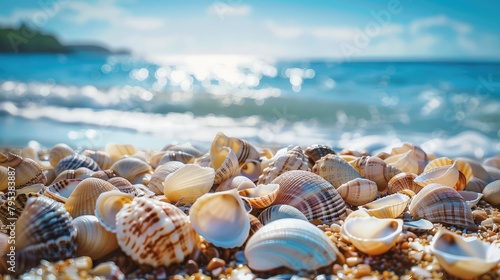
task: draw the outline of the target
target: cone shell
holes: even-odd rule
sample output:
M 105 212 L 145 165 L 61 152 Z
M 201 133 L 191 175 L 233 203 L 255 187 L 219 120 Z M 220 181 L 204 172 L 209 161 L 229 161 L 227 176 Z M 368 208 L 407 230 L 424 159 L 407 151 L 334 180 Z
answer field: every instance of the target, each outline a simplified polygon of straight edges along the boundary
M 113 161 L 110 156 L 106 153 L 102 151 L 86 150 L 84 150 L 81 154 L 93 159 L 98 165 L 102 170 L 109 169 L 113 163 Z
M 70 155 L 60 160 L 55 169 L 57 175 L 58 175 L 65 170 L 72 170 L 77 169 L 81 167 L 84 167 L 89 169 L 93 171 L 97 171 L 100 170 L 98 164 L 92 159 L 86 156 L 82 155 Z
M 255 188 L 257 186 L 251 180 L 244 176 L 235 176 L 223 182 L 216 188 L 216 192 L 229 190 L 232 189 L 242 190 L 251 188 Z
M 198 246 L 199 240 L 197 235 L 190 223 L 188 217 L 179 209 L 171 204 L 147 198 L 135 198 L 131 203 L 125 205 L 116 216 L 116 222 L 117 228 L 116 235 L 120 248 L 136 262 L 140 264 L 149 265 L 154 267 L 165 266 L 169 266 L 175 263 L 181 263 Z
M 419 174 L 423 172 L 425 165 L 422 165 L 415 156 L 413 150 L 409 150 L 403 153 L 392 155 L 384 160 L 385 163 L 395 167 L 404 172 L 407 172 Z
M 15 188 L 19 189 L 28 186 L 40 183 L 45 184 L 47 180 L 42 168 L 34 160 L 30 159 L 24 159 L 16 154 L 10 153 L 6 155 L 0 153 L 0 165 L 7 168 L 0 170 L 0 177 L 8 177 L 9 167 L 15 169 Z M 6 187 L 0 187 L 0 189 L 6 189 Z
M 367 179 L 358 178 L 350 181 L 346 183 L 341 185 L 337 190 L 347 204 L 355 206 L 360 206 L 365 204 L 371 202 L 376 199 L 378 193 L 377 184 Z
M 483 191 L 483 199 L 489 203 L 493 205 L 500 205 L 500 180 L 499 180 L 491 182 L 487 185 L 486 186 Z
M 442 227 L 433 238 L 430 245 L 430 250 L 434 256 L 438 259 L 440 266 L 450 274 L 459 278 L 470 279 L 475 278 L 490 271 L 493 267 L 497 266 L 500 261 L 500 250 L 495 244 L 482 241 L 478 239 L 467 239 L 443 228 Z
M 95 211 L 96 206 L 96 202 L 100 194 L 107 191 L 113 190 L 117 190 L 117 188 L 105 181 L 95 178 L 87 178 L 80 182 L 75 188 L 71 194 L 68 198 L 64 206 L 70 215 L 74 218 L 84 215 L 93 215 Z
M 189 164 L 180 168 L 166 177 L 163 183 L 164 188 L 163 192 L 166 198 L 173 202 L 178 202 L 182 198 L 183 203 L 193 203 L 201 196 L 207 193 L 213 185 L 215 176 L 215 172 L 212 168 L 206 167 L 201 167 L 193 164 Z
M 451 159 L 446 157 L 440 157 L 442 158 L 437 158 L 433 160 L 428 163 L 424 170 L 424 172 L 426 172 L 433 169 L 438 167 L 449 166 L 456 162 L 456 166 L 459 171 L 465 176 L 467 183 L 471 179 L 473 175 L 471 166 L 465 161 L 460 159 L 454 160 Z
M 111 168 L 115 173 L 116 175 L 124 178 L 128 180 L 132 183 L 142 183 L 142 177 L 147 174 L 151 174 L 151 167 L 144 161 L 134 157 L 127 157 L 119 160 L 114 163 Z
M 224 248 L 230 248 L 242 246 L 248 236 L 250 228 L 250 223 L 248 213 L 251 209 L 240 197 L 235 189 L 227 191 L 214 193 L 208 193 L 199 198 L 191 207 L 189 213 L 189 218 L 193 227 L 199 235 L 203 236 L 208 242 L 212 243 L 216 246 Z
M 385 191 L 387 187 L 388 181 L 397 174 L 402 172 L 400 170 L 390 165 L 388 165 L 381 159 L 377 157 L 372 157 L 362 156 L 350 164 L 359 172 L 362 177 L 373 181 L 377 184 L 379 192 Z
M 115 234 L 108 231 L 101 225 L 96 217 L 92 215 L 83 215 L 75 218 L 72 222 L 77 231 L 77 256 L 88 256 L 94 260 L 97 260 L 118 249 L 119 248 Z
M 285 172 L 292 170 L 308 170 L 308 160 L 299 146 L 295 146 L 297 147 L 290 148 L 284 155 L 279 157 L 271 163 L 268 167 L 264 169 L 262 174 L 259 178 L 258 184 L 267 184 L 277 177 Z
M 111 232 L 116 232 L 116 216 L 119 211 L 127 204 L 131 203 L 135 197 L 131 194 L 121 192 L 118 190 L 112 190 L 100 194 L 96 202 L 95 212 L 94 213 L 103 227 L 107 230 Z
M 124 156 L 128 156 L 136 154 L 138 152 L 137 148 L 133 145 L 129 144 L 113 144 L 111 143 L 106 145 L 105 149 L 105 153 L 110 156 L 113 161 L 114 162 Z
M 301 220 L 308 221 L 305 215 L 297 209 L 289 205 L 279 204 L 280 205 L 275 205 L 267 208 L 261 212 L 258 218 L 261 222 L 264 225 L 277 220 L 286 218 L 297 219 Z
M 238 194 L 250 204 L 254 208 L 259 209 L 267 207 L 271 205 L 275 200 L 279 190 L 279 184 L 266 184 L 268 185 L 261 184 L 255 188 L 251 188 L 238 191 Z
M 286 267 L 295 271 L 304 270 L 315 270 L 330 265 L 334 262 L 339 260 L 343 261 L 343 257 L 338 250 L 334 243 L 319 229 L 308 222 L 296 219 L 280 219 L 264 226 L 249 239 L 245 248 L 245 256 L 249 266 L 252 270 L 261 271 L 266 271 L 282 267 Z
M 66 203 L 69 197 L 76 187 L 82 180 L 69 179 L 65 179 L 46 187 L 43 193 L 43 195 L 51 198 L 59 202 Z
M 230 178 L 234 176 L 238 173 L 239 167 L 238 160 L 236 156 L 232 150 L 228 147 L 222 147 L 219 151 L 214 154 L 211 154 L 211 165 L 215 171 L 215 175 L 214 184 L 219 184 Z
M 66 144 L 62 143 L 60 143 L 51 148 L 49 152 L 49 161 L 51 165 L 55 168 L 59 162 L 59 161 L 68 156 L 73 155 L 75 154 L 74 150 Z
M 38 265 L 41 260 L 56 261 L 63 259 L 72 258 L 76 256 L 76 251 L 77 247 L 76 240 L 76 230 L 71 221 L 71 217 L 61 204 L 47 197 L 31 197 L 27 202 L 25 208 L 16 223 L 16 270 L 22 272 L 26 269 Z
M 342 231 L 356 248 L 362 252 L 371 255 L 377 255 L 382 254 L 390 250 L 394 246 L 399 235 L 402 231 L 403 221 L 399 219 L 380 219 L 373 217 L 357 217 L 346 220 L 342 227 Z
M 455 162 L 452 164 L 454 165 L 437 167 L 427 171 L 418 176 L 414 181 L 423 187 L 430 184 L 435 183 L 445 185 L 454 188 L 459 180 L 460 173 L 457 167 L 457 163 Z
M 148 185 L 148 188 L 156 194 L 163 194 L 163 183 L 166 177 L 170 174 L 174 172 L 181 167 L 185 165 L 184 164 L 180 162 L 176 161 L 172 161 L 161 165 L 156 168 L 151 177 L 150 181 Z
M 304 154 L 308 157 L 309 161 L 309 167 L 312 169 L 316 162 L 323 157 L 330 154 L 335 154 L 335 153 L 329 146 L 323 145 L 315 144 L 310 146 L 309 146 L 305 149 Z
M 336 189 L 328 182 L 318 175 L 307 171 L 297 170 L 295 171 L 289 171 L 284 173 L 270 183 L 280 185 L 278 194 L 273 204 L 286 204 L 295 207 L 305 215 L 309 221 L 318 219 L 327 225 L 346 216 L 346 204 Z
M 417 176 L 417 175 L 413 173 L 403 172 L 394 176 L 388 183 L 387 194 L 392 194 L 397 193 L 405 189 L 413 191 L 415 194 L 419 192 L 423 187 L 418 184 L 414 181 Z
M 403 213 L 410 201 L 410 197 L 408 195 L 400 193 L 390 195 L 386 196 L 364 205 L 363 207 L 369 215 L 379 218 L 395 218 L 399 216 Z
M 344 184 L 352 180 L 357 178 L 361 178 L 361 176 L 357 170 L 352 167 L 349 163 L 340 157 L 333 154 L 329 154 L 318 160 L 311 171 L 321 176 L 336 188 L 340 187 L 340 185 Z
M 476 227 L 472 215 L 471 209 L 458 192 L 454 189 L 444 185 L 436 184 L 429 184 L 413 197 L 409 206 L 409 210 L 413 218 L 423 218 L 435 223 L 441 223 L 449 225 L 453 225 L 460 228 L 475 229 Z

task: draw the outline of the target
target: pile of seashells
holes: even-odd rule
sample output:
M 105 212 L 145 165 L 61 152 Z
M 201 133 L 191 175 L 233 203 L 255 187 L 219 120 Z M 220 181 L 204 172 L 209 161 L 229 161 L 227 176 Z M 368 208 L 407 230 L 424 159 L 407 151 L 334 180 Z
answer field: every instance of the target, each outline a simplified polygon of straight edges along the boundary
M 124 275 L 141 278 L 148 277 L 182 279 L 189 276 L 222 278 L 241 277 L 256 278 L 289 273 L 311 278 L 321 274 L 336 276 L 343 279 L 415 278 L 480 277 L 500 278 L 500 243 L 498 225 L 500 214 L 496 205 L 500 204 L 500 156 L 479 162 L 465 158 L 438 158 L 427 154 L 417 145 L 405 143 L 388 153 L 373 154 L 347 150 L 337 153 L 325 145 L 313 145 L 306 148 L 291 146 L 275 151 L 258 148 L 244 140 L 227 136 L 220 132 L 215 137 L 207 154 L 189 144 L 169 145 L 160 150 L 140 150 L 131 145 L 109 144 L 102 150 L 85 150 L 78 153 L 63 143 L 45 151 L 37 151 L 30 148 L 0 154 L 0 220 L 2 226 L 0 234 L 0 272 L 17 277 L 24 273 L 34 275 L 64 271 L 63 263 L 88 262 L 85 276 L 92 275 L 92 264 L 106 264 L 98 271 L 100 278 L 123 279 Z M 390 268 L 398 259 L 389 260 L 399 254 L 409 262 L 403 269 Z M 15 238 L 15 272 L 10 255 L 11 238 Z M 12 184 L 9 170 L 15 170 L 15 191 L 7 188 Z

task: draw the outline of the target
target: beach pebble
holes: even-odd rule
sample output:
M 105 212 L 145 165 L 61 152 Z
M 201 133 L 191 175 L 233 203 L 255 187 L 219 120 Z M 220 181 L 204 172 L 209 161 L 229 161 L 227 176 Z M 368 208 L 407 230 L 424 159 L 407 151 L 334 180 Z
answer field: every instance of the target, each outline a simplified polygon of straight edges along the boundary
M 416 241 L 412 242 L 409 243 L 410 248 L 412 248 L 414 250 L 418 251 L 422 251 L 424 250 L 424 246 L 418 242 Z
M 361 258 L 354 257 L 350 257 L 346 259 L 346 264 L 350 267 L 355 266 L 363 261 L 362 260 Z
M 360 278 L 366 276 L 370 276 L 372 271 L 371 266 L 367 264 L 358 264 L 356 267 L 356 271 L 355 276 L 356 278 Z
M 341 226 L 335 223 L 333 223 L 330 227 L 330 228 L 332 232 L 336 232 L 337 233 L 341 231 Z
M 432 274 L 428 271 L 422 268 L 417 266 L 413 266 L 411 269 L 412 273 L 416 276 L 418 277 L 431 278 L 432 276 Z
M 413 251 L 409 252 L 409 258 L 416 260 L 414 261 L 420 262 L 422 260 L 423 256 L 424 253 L 421 251 Z
M 239 251 L 235 253 L 235 260 L 237 264 L 246 264 L 246 259 L 244 253 L 244 251 Z
M 225 265 L 225 261 L 223 259 L 217 258 L 212 258 L 210 262 L 208 263 L 207 268 L 208 271 L 211 271 L 218 268 L 226 266 Z
M 186 265 L 186 269 L 188 274 L 191 275 L 199 271 L 199 267 L 197 263 L 193 260 L 189 260 Z

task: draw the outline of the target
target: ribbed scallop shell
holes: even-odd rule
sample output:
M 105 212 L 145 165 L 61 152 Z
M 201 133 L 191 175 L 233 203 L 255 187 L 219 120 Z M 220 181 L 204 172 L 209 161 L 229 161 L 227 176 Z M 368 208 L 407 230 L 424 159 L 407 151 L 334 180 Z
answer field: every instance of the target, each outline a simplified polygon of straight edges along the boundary
M 271 163 L 268 167 L 264 169 L 262 175 L 260 175 L 259 180 L 257 184 L 268 184 L 277 177 L 285 172 L 292 170 L 308 170 L 308 160 L 299 146 L 294 147 L 289 149 L 284 155 L 279 157 Z
M 110 143 L 106 145 L 105 149 L 105 153 L 110 156 L 113 161 L 113 162 L 118 160 L 119 159 L 124 156 L 129 156 L 134 154 L 138 152 L 137 148 L 134 145 L 130 144 L 116 144 Z
M 182 163 L 177 161 L 172 161 L 161 165 L 156 168 L 152 175 L 148 185 L 148 188 L 156 194 L 163 194 L 163 190 L 164 188 L 163 183 L 166 177 L 170 174 L 174 172 L 178 169 L 185 165 L 185 164 Z
M 8 168 L 10 167 L 15 169 L 15 188 L 19 189 L 28 186 L 39 183 L 44 184 L 47 182 L 47 178 L 43 172 L 43 170 L 34 160 L 30 159 L 24 159 L 16 154 L 10 153 L 6 155 L 0 153 L 0 166 L 6 167 L 7 169 L 2 170 L 3 174 L 0 173 L 1 176 L 8 176 Z M 7 189 L 2 187 L 0 188 Z
M 125 178 L 120 177 L 116 177 L 109 179 L 107 182 L 111 184 L 116 187 L 119 191 L 126 193 L 129 193 L 135 196 L 139 196 L 144 193 L 143 192 L 139 190 L 132 184 L 127 180 Z
M 265 225 L 276 220 L 288 218 L 301 220 L 308 221 L 305 215 L 293 206 L 282 204 L 271 206 L 260 213 L 258 218 L 264 226 Z
M 175 263 L 181 263 L 197 246 L 199 242 L 198 236 L 191 225 L 187 216 L 179 209 L 171 204 L 147 198 L 135 198 L 131 203 L 125 205 L 116 216 L 116 236 L 121 249 L 137 263 L 148 265 L 155 267 L 164 266 L 169 266 Z
M 330 265 L 339 259 L 344 259 L 333 242 L 319 229 L 308 222 L 296 219 L 280 219 L 264 226 L 249 239 L 245 248 L 245 256 L 249 266 L 252 270 L 261 271 L 267 271 L 281 267 L 285 267 L 295 271 L 306 270 L 311 271 Z
M 219 184 L 230 178 L 234 176 L 238 173 L 239 167 L 238 160 L 236 156 L 232 150 L 228 147 L 222 147 L 219 151 L 215 153 L 210 155 L 211 159 L 211 165 L 215 171 L 215 175 L 214 184 Z
M 128 180 L 132 183 L 142 183 L 142 178 L 144 175 L 152 173 L 151 167 L 144 161 L 134 157 L 127 157 L 119 160 L 114 163 L 111 168 L 115 173 L 116 175 L 124 178 Z
M 94 213 L 103 227 L 107 230 L 111 232 L 116 232 L 116 216 L 119 211 L 127 204 L 132 202 L 135 197 L 130 194 L 121 192 L 118 190 L 112 190 L 100 194 L 96 202 L 95 211 Z
M 458 227 L 472 229 L 476 228 L 472 215 L 471 209 L 468 205 L 456 190 L 447 186 L 438 184 L 429 184 L 413 197 L 409 207 L 409 211 L 414 218 L 423 218 L 435 223 L 441 223 Z
M 379 218 L 395 218 L 399 216 L 403 213 L 410 201 L 410 196 L 400 193 L 390 195 L 386 196 L 364 205 L 363 207 L 369 215 Z
M 250 188 L 238 191 L 238 194 L 250 204 L 254 208 L 261 209 L 270 206 L 275 200 L 279 190 L 279 184 L 261 184 L 254 188 Z
M 32 197 L 37 197 L 41 195 L 34 193 L 18 193 L 15 197 L 13 201 L 15 205 L 12 205 L 12 200 L 4 200 L 0 206 L 0 220 L 3 225 L 8 225 L 13 221 L 12 219 L 17 220 L 20 215 L 24 209 L 28 199 Z
M 373 217 L 357 217 L 346 220 L 342 227 L 342 231 L 348 238 L 351 243 L 360 251 L 370 255 L 380 255 L 390 250 L 394 246 L 399 235 L 402 231 L 403 221 L 399 219 L 380 219 Z
M 309 221 L 317 219 L 322 220 L 325 224 L 329 224 L 337 220 L 345 217 L 346 213 L 346 204 L 336 189 L 328 182 L 318 175 L 307 171 L 297 170 L 285 172 L 281 175 L 272 181 L 271 184 L 279 184 L 280 186 L 278 194 L 273 204 L 286 204 L 295 207 L 305 215 Z
M 407 172 L 419 174 L 423 171 L 424 168 L 418 160 L 414 155 L 413 150 L 409 150 L 405 152 L 404 153 L 392 155 L 384 160 L 385 163 L 393 166 L 404 172 Z
M 168 175 L 163 183 L 164 188 L 163 192 L 166 198 L 173 202 L 178 202 L 182 198 L 183 203 L 193 203 L 201 196 L 207 193 L 214 184 L 215 172 L 212 168 L 206 167 L 201 167 L 197 165 L 188 164 Z
M 357 170 L 352 167 L 349 163 L 340 157 L 333 154 L 329 154 L 316 161 L 316 163 L 311 171 L 321 176 L 336 188 L 345 183 L 357 178 L 361 178 L 361 176 Z
M 97 260 L 118 249 L 119 248 L 115 234 L 106 230 L 99 222 L 99 220 L 94 215 L 83 215 L 75 218 L 72 222 L 77 231 L 77 256 L 88 256 L 95 260 Z
M 94 171 L 84 167 L 79 167 L 81 168 L 75 169 L 65 170 L 58 175 L 52 182 L 51 184 L 54 184 L 58 182 L 63 180 L 70 179 L 82 180 L 86 178 L 92 177 Z
M 357 178 L 346 183 L 341 185 L 337 190 L 347 204 L 355 206 L 360 206 L 365 204 L 371 202 L 376 199 L 378 192 L 377 186 L 374 182 L 367 179 Z
M 78 155 L 74 154 L 76 155 L 71 155 L 64 158 L 60 160 L 55 169 L 57 175 L 58 175 L 65 170 L 72 170 L 77 169 L 81 167 L 84 167 L 89 169 L 93 171 L 96 171 L 101 170 L 100 169 L 97 163 L 92 159 L 86 156 L 82 155 Z
M 309 163 L 309 168 L 311 168 L 312 169 L 316 162 L 323 157 L 330 154 L 335 154 L 335 153 L 329 146 L 323 145 L 316 144 L 309 146 L 305 149 L 304 154 L 308 157 Z
M 49 152 L 49 161 L 51 165 L 55 168 L 59 162 L 59 161 L 68 156 L 75 154 L 74 150 L 66 144 L 62 143 L 60 143 L 51 148 Z
M 109 169 L 113 163 L 113 161 L 110 156 L 106 153 L 102 151 L 88 150 L 84 150 L 81 154 L 89 157 L 93 159 L 98 165 L 102 170 Z
M 484 189 L 488 183 L 485 181 L 481 179 L 477 178 L 473 176 L 466 185 L 465 190 L 468 191 L 472 191 L 480 193 L 482 193 Z
M 364 156 L 359 158 L 350 164 L 359 172 L 361 176 L 365 178 L 373 181 L 377 184 L 379 192 L 385 191 L 387 187 L 388 181 L 397 174 L 402 172 L 394 166 L 388 165 L 381 159 L 377 157 L 370 157 Z
M 473 175 L 471 166 L 466 162 L 460 159 L 454 160 L 451 159 L 446 157 L 440 157 L 442 158 L 437 158 L 429 162 L 426 167 L 425 166 L 424 172 L 426 172 L 433 169 L 438 167 L 449 166 L 456 162 L 456 166 L 459 171 L 465 176 L 467 182 L 471 179 Z
M 27 201 L 25 208 L 17 221 L 16 226 L 16 272 L 23 272 L 24 270 L 38 265 L 41 260 L 54 261 L 62 260 L 75 257 L 77 248 L 76 239 L 76 230 L 72 223 L 71 217 L 61 204 L 47 197 L 39 196 L 41 197 L 31 198 Z
M 70 179 L 65 179 L 46 187 L 43 193 L 43 195 L 51 198 L 59 202 L 66 203 L 67 200 L 76 187 L 82 180 Z
M 248 236 L 250 228 L 250 223 L 248 213 L 251 209 L 240 197 L 235 189 L 227 191 L 214 193 L 208 193 L 199 198 L 191 207 L 189 213 L 189 218 L 192 225 L 198 234 L 202 236 L 209 242 L 219 247 L 228 248 L 239 247 L 244 243 Z
M 217 187 L 215 191 L 217 192 L 224 191 L 232 189 L 242 190 L 256 187 L 255 183 L 251 181 L 251 180 L 244 176 L 235 176 L 223 182 Z
M 435 183 L 445 185 L 454 188 L 459 180 L 460 173 L 457 167 L 457 162 L 454 162 L 453 165 L 443 166 L 434 168 L 423 173 L 413 180 L 418 184 L 424 187 L 429 184 Z
M 107 191 L 113 190 L 117 190 L 117 188 L 105 181 L 95 178 L 87 178 L 80 182 L 75 188 L 71 194 L 68 198 L 64 206 L 73 218 L 84 215 L 93 215 L 95 211 L 96 202 L 100 194 Z
M 387 193 L 388 194 L 392 194 L 397 193 L 405 189 L 413 191 L 415 194 L 419 192 L 423 187 L 418 184 L 414 181 L 417 176 L 417 175 L 413 173 L 403 172 L 396 175 L 388 182 Z
M 500 205 L 500 180 L 499 180 L 491 182 L 487 185 L 486 186 L 483 191 L 483 199 L 489 203 L 493 205 Z

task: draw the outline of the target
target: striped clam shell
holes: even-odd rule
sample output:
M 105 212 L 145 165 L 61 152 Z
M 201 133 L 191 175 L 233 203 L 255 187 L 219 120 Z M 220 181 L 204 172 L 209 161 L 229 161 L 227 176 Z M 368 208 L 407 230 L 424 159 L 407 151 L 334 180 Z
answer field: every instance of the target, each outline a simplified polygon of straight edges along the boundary
M 288 218 L 297 219 L 301 220 L 308 221 L 305 215 L 293 206 L 282 204 L 274 205 L 267 208 L 259 214 L 258 218 L 264 226 L 265 225 L 276 220 Z
M 128 180 L 132 183 L 142 183 L 142 179 L 148 174 L 151 174 L 152 172 L 150 165 L 144 161 L 140 159 L 133 157 L 127 157 L 119 160 L 114 163 L 110 168 L 116 175 L 124 178 Z
M 43 192 L 43 195 L 51 198 L 57 201 L 62 203 L 66 203 L 67 200 L 76 187 L 82 180 L 72 179 L 63 179 L 65 180 L 58 181 L 58 182 L 46 187 Z
M 467 182 L 472 178 L 473 174 L 471 166 L 466 161 L 459 159 L 453 160 L 449 158 L 445 157 L 440 157 L 442 158 L 437 158 L 433 160 L 428 163 L 424 170 L 424 172 L 426 172 L 433 169 L 438 167 L 449 166 L 453 165 L 455 162 L 457 168 L 465 177 Z
M 335 152 L 329 146 L 317 144 L 316 144 L 309 146 L 304 150 L 304 154 L 308 157 L 309 163 L 309 167 L 312 169 L 316 162 L 323 157 L 330 154 L 335 154 Z
M 402 172 L 400 170 L 392 166 L 387 164 L 381 159 L 377 157 L 363 156 L 350 163 L 360 174 L 362 177 L 373 181 L 377 184 L 379 192 L 382 192 L 386 190 L 389 180 L 397 174 Z
M 347 204 L 355 206 L 360 206 L 366 204 L 375 200 L 378 194 L 378 191 L 376 183 L 367 179 L 357 178 L 346 183 L 341 185 L 337 190 Z
M 279 190 L 279 184 L 261 184 L 254 188 L 250 188 L 238 191 L 238 194 L 250 204 L 254 208 L 261 209 L 270 206 L 275 200 Z
M 28 193 L 17 193 L 13 201 L 15 205 L 12 205 L 12 202 L 8 202 L 13 200 L 4 200 L 0 206 L 0 220 L 3 225 L 9 225 L 13 220 L 11 219 L 18 219 L 24 209 L 28 199 L 32 197 L 37 197 L 41 195 L 39 194 L 30 192 Z
M 299 146 L 290 147 L 285 154 L 277 158 L 264 169 L 261 176 L 259 178 L 257 184 L 268 184 L 277 177 L 285 172 L 292 170 L 308 170 L 308 160 Z
M 60 160 L 55 169 L 57 175 L 61 174 L 63 171 L 68 170 L 77 169 L 81 167 L 84 167 L 89 169 L 93 171 L 99 171 L 100 169 L 97 163 L 92 159 L 86 156 L 82 155 L 78 155 L 74 154 L 76 155 L 71 155 L 64 158 Z
M 357 178 L 361 178 L 361 176 L 357 170 L 352 167 L 349 163 L 339 156 L 333 154 L 329 154 L 316 161 L 316 163 L 312 169 L 312 172 L 316 173 L 322 177 L 330 183 L 336 188 L 345 183 Z
M 86 178 L 92 177 L 94 171 L 91 170 L 85 167 L 81 167 L 76 169 L 65 170 L 58 175 L 52 182 L 51 184 L 54 184 L 58 182 L 63 180 L 70 179 L 82 180 Z
M 44 184 L 48 181 L 40 165 L 33 160 L 28 158 L 24 159 L 20 156 L 13 153 L 9 153 L 6 155 L 0 153 L 0 165 L 7 168 L 0 170 L 0 177 L 8 177 L 9 167 L 15 169 L 15 188 L 18 189 L 35 184 L 39 183 Z M 6 185 L 0 187 L 0 189 L 7 189 Z
M 156 194 L 163 194 L 163 190 L 164 188 L 163 183 L 165 179 L 167 176 L 183 166 L 185 165 L 181 162 L 176 161 L 172 161 L 161 165 L 156 168 L 152 175 L 148 185 L 148 188 Z
M 423 218 L 435 223 L 441 223 L 455 226 L 461 228 L 472 229 L 476 228 L 472 215 L 471 209 L 461 195 L 454 189 L 444 185 L 436 184 L 430 184 L 425 187 L 417 194 L 413 197 L 409 206 L 409 210 L 413 218 Z
M 87 156 L 91 158 L 99 165 L 100 169 L 109 169 L 113 163 L 113 161 L 109 155 L 103 151 L 87 150 L 89 149 L 82 151 L 81 154 Z
M 416 174 L 407 172 L 403 172 L 396 175 L 388 182 L 387 193 L 388 194 L 392 194 L 397 193 L 405 189 L 413 191 L 415 194 L 419 192 L 423 187 L 418 184 L 414 181 L 417 176 Z
M 328 182 L 318 175 L 307 171 L 299 170 L 285 172 L 270 183 L 280 185 L 278 194 L 273 205 L 282 204 L 286 204 L 295 207 L 305 215 L 309 221 L 319 219 L 324 223 L 329 224 L 346 216 L 346 204 L 336 189 Z

